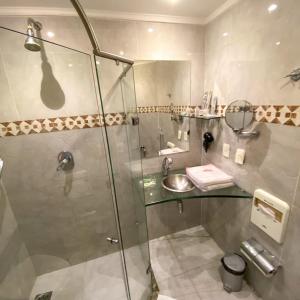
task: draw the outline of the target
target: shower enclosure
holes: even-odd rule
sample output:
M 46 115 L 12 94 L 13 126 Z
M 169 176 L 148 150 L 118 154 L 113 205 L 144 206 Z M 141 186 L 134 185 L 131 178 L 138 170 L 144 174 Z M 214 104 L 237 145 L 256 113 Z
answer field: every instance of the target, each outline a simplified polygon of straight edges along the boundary
M 149 271 L 149 254 L 139 142 L 138 122 L 136 107 L 133 72 L 131 65 L 114 59 L 91 55 L 37 38 L 41 51 L 34 52 L 24 48 L 25 34 L 1 27 L 0 32 L 0 100 L 1 104 L 0 119 L 0 157 L 4 163 L 1 175 L 0 202 L 0 299 L 53 299 L 73 299 L 147 300 L 151 294 L 151 275 Z M 68 167 L 69 159 L 63 160 L 62 152 L 70 154 L 75 164 Z

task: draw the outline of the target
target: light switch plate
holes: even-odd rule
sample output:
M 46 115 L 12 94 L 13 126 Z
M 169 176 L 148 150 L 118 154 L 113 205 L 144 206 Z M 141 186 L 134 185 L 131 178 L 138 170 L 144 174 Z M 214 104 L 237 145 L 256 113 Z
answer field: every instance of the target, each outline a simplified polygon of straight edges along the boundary
M 244 164 L 245 156 L 245 150 L 243 149 L 237 149 L 235 157 L 235 163 L 242 165 Z
M 178 130 L 178 140 L 181 140 L 182 132 L 181 130 Z
M 188 132 L 186 131 L 184 131 L 184 141 L 188 141 Z
M 230 145 L 225 143 L 223 145 L 223 156 L 227 158 L 229 158 L 230 154 Z

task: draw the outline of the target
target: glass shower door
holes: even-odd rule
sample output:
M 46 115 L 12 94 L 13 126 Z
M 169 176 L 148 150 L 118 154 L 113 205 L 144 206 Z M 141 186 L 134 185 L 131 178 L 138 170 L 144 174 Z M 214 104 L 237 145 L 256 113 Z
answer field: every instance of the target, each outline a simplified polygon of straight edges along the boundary
M 41 52 L 33 52 L 24 48 L 26 35 L 0 27 L 0 157 L 5 162 L 0 182 L 0 300 L 46 299 L 57 300 L 83 300 L 98 299 L 123 300 L 127 298 L 125 273 L 119 244 L 107 242 L 107 237 L 120 240 L 106 157 L 103 134 L 104 129 L 96 95 L 91 56 L 84 53 L 42 40 L 38 40 L 41 46 Z M 75 164 L 65 168 L 60 157 L 62 151 L 69 152 L 72 156 Z
M 104 58 L 96 57 L 96 61 L 102 102 L 103 112 L 106 116 L 106 122 L 108 125 L 112 122 L 118 122 L 119 126 L 106 126 L 114 184 L 118 208 L 124 254 L 125 259 L 130 292 L 131 300 L 147 300 L 151 293 L 151 275 L 148 270 L 150 260 L 149 255 L 148 241 L 143 186 L 143 180 L 140 151 L 139 132 L 133 74 L 133 68 L 127 64 Z

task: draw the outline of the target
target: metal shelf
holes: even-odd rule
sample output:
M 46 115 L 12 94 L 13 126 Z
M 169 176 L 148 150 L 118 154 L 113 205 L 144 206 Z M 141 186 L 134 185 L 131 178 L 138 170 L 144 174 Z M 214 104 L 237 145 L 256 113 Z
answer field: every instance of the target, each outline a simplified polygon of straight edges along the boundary
M 193 115 L 182 115 L 180 114 L 177 116 L 181 117 L 194 118 L 196 119 L 209 120 L 219 119 L 224 118 L 222 116 L 214 115 L 200 116 L 196 116 L 192 114 Z

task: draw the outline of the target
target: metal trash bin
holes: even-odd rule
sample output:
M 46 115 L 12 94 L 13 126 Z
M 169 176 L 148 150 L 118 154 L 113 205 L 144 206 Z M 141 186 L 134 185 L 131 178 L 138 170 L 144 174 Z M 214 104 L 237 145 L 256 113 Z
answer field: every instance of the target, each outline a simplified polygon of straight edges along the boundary
M 225 290 L 230 293 L 233 292 L 237 292 L 241 290 L 242 288 L 243 279 L 247 265 L 245 261 L 240 255 L 236 254 L 226 254 L 221 260 L 222 263 L 221 276 L 223 283 L 224 290 Z

